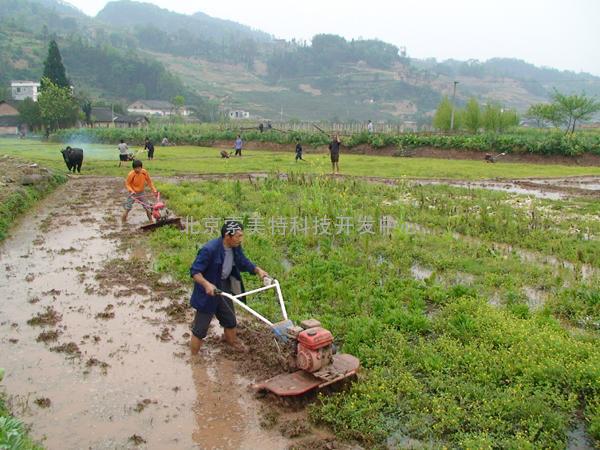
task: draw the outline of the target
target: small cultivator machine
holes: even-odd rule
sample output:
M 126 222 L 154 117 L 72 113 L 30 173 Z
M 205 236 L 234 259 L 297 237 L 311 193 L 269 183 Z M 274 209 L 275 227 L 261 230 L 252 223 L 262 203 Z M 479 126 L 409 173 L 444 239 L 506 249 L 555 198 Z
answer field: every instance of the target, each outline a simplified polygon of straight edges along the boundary
M 315 389 L 319 389 L 339 382 L 356 374 L 360 364 L 359 360 L 350 354 L 337 354 L 332 333 L 321 326 L 320 322 L 314 319 L 305 320 L 297 326 L 288 318 L 279 283 L 277 280 L 265 278 L 264 282 L 265 286 L 260 288 L 237 295 L 232 295 L 219 291 L 220 295 L 229 298 L 236 304 L 270 327 L 274 333 L 279 349 L 281 344 L 291 350 L 291 356 L 287 362 L 288 368 L 293 369 L 292 373 L 284 373 L 258 383 L 253 386 L 256 391 L 269 391 L 281 397 L 299 396 Z M 240 298 L 274 288 L 279 302 L 283 318 L 281 322 L 273 323 L 241 301 Z
M 140 226 L 140 229 L 146 231 L 153 230 L 162 226 L 169 225 L 173 225 L 180 229 L 185 229 L 179 217 L 172 216 L 171 212 L 166 207 L 165 202 L 161 200 L 159 191 L 155 195 L 133 196 L 132 197 L 135 203 L 139 203 L 143 208 L 151 214 L 153 222 L 151 223 Z

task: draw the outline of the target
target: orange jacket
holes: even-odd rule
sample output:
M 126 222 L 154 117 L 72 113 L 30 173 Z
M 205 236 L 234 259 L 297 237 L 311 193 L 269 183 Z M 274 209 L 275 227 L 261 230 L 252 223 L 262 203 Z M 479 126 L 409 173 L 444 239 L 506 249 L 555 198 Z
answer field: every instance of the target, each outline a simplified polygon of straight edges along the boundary
M 132 193 L 140 193 L 144 191 L 145 184 L 147 184 L 153 192 L 157 192 L 148 173 L 145 169 L 141 169 L 139 174 L 134 171 L 136 170 L 131 170 L 126 179 L 125 185 L 128 191 Z

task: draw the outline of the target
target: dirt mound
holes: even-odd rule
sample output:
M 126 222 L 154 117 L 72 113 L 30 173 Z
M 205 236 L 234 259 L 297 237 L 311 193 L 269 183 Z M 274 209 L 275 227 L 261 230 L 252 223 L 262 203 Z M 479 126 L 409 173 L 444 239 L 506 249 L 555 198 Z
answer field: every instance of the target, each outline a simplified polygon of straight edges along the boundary
M 28 163 L 6 155 L 0 158 L 0 180 L 0 204 L 16 191 L 23 188 L 20 186 L 37 185 L 43 185 L 49 182 L 53 176 L 53 172 L 34 163 Z
M 223 342 L 220 337 L 208 337 L 209 345 L 219 347 L 226 358 L 234 360 L 240 365 L 241 371 L 258 380 L 267 379 L 286 371 L 290 369 L 289 360 L 293 354 L 292 349 L 276 341 L 274 333 L 264 325 L 244 320 L 240 320 L 238 324 L 237 333 L 240 340 L 246 345 L 248 352 L 244 353 L 237 352 L 231 349 L 230 346 Z

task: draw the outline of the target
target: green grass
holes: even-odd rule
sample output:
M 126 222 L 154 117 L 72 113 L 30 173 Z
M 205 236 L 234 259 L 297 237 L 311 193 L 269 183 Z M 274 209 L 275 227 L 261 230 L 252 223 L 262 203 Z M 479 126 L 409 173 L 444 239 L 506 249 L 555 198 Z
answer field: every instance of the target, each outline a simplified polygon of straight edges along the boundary
M 5 404 L 4 398 L 0 393 L 0 449 L 17 450 L 41 450 L 43 447 L 38 446 L 28 437 L 26 429 L 21 422 L 10 414 Z M 4 370 L 0 368 L 0 381 L 2 381 Z
M 510 194 L 435 186 L 419 187 L 374 185 L 358 181 L 294 175 L 287 182 L 272 178 L 255 182 L 210 181 L 160 185 L 176 213 L 196 220 L 198 234 L 188 234 L 162 227 L 149 237 L 156 256 L 155 268 L 189 282 L 189 268 L 198 247 L 216 234 L 203 229 L 204 219 L 225 217 L 262 218 L 265 229 L 255 234 L 247 225 L 244 246 L 249 257 L 281 281 L 289 315 L 295 322 L 315 316 L 332 332 L 343 351 L 358 356 L 363 367 L 361 378 L 346 391 L 323 397 L 311 408 L 311 417 L 332 427 L 339 436 L 361 440 L 369 449 L 387 443 L 402 449 L 407 439 L 419 440 L 425 448 L 565 448 L 574 417 L 583 413 L 585 427 L 592 439 L 600 440 L 600 336 L 597 327 L 600 322 L 600 276 L 584 280 L 567 267 L 524 260 L 516 253 L 495 248 L 494 237 L 518 245 L 520 240 L 550 255 L 561 252 L 568 257 L 570 247 L 579 245 L 580 254 L 592 256 L 591 264 L 598 270 L 600 262 L 597 243 L 564 233 L 561 223 L 540 233 L 534 228 L 528 231 L 527 218 L 532 210 L 539 217 L 554 211 L 568 220 L 584 223 L 589 219 L 575 217 L 576 213 L 597 215 L 599 206 L 577 200 L 534 202 L 524 210 Z M 374 235 L 342 234 L 316 235 L 312 228 L 313 219 L 371 216 L 376 218 L 387 215 L 428 227 L 428 232 L 409 232 L 401 227 L 387 237 L 376 231 Z M 309 216 L 309 235 L 271 233 L 269 219 L 300 217 Z M 250 304 L 269 317 L 276 319 L 276 303 L 262 298 Z M 526 292 L 531 287 L 548 297 L 544 305 L 530 304 Z M 421 282 L 410 274 L 417 263 L 433 272 Z M 474 216 L 468 221 L 442 221 L 454 211 Z M 246 277 L 249 290 L 259 284 L 255 277 Z M 590 220 L 591 232 L 598 237 L 600 226 Z M 492 204 L 498 214 L 478 214 Z M 505 234 L 499 231 L 509 217 L 511 226 Z M 566 239 L 561 251 L 558 235 Z M 458 230 L 469 239 L 452 234 Z
M 67 178 L 61 174 L 54 174 L 47 182 L 31 186 L 22 186 L 10 194 L 0 202 L 0 242 L 4 240 L 7 236 L 10 228 L 18 216 L 33 206 L 38 201 L 52 191 L 60 184 L 66 182 Z
M 600 175 L 600 167 L 590 167 L 512 163 L 486 164 L 482 161 L 460 160 L 446 160 L 426 158 L 405 158 L 342 154 L 340 164 L 342 175 L 375 176 L 398 178 L 430 178 L 475 179 L 531 177 L 552 177 L 586 175 Z M 224 160 L 219 157 L 219 150 L 211 148 L 187 146 L 169 147 L 156 146 L 155 161 L 146 161 L 144 152 L 138 153 L 151 175 L 226 173 L 265 172 L 275 171 L 320 174 L 328 174 L 332 168 L 327 154 L 305 153 L 306 162 L 294 162 L 293 145 L 288 153 L 280 152 L 244 150 L 243 158 Z M 65 145 L 31 140 L 0 139 L 0 154 L 7 154 L 38 162 L 44 166 L 67 171 L 59 151 Z M 130 166 L 118 167 L 118 153 L 115 145 L 83 144 L 84 152 L 83 174 L 125 176 Z M 131 146 L 132 150 L 141 150 L 139 146 Z

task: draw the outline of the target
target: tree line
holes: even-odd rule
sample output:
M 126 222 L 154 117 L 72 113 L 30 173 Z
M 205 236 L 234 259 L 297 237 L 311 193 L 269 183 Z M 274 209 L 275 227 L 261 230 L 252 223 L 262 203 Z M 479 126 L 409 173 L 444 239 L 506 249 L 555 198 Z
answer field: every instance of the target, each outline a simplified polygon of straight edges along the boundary
M 526 114 L 527 117 L 536 121 L 538 127 L 553 126 L 557 128 L 564 128 L 566 133 L 574 134 L 577 124 L 591 119 L 596 113 L 600 111 L 600 102 L 584 94 L 567 95 L 555 90 L 551 97 L 551 102 L 531 105 Z
M 364 61 L 370 66 L 376 68 L 389 68 L 400 60 L 398 47 L 378 40 L 354 40 L 348 41 L 342 37 L 330 34 L 317 34 L 313 38 L 310 46 L 305 44 L 291 44 L 275 51 L 267 59 L 268 78 L 273 81 L 288 78 L 295 78 L 305 76 L 326 75 L 336 73 L 339 69 L 340 64 Z
M 476 133 L 483 129 L 487 132 L 492 132 L 496 133 L 504 131 L 519 124 L 519 116 L 516 111 L 512 109 L 504 108 L 501 104 L 493 102 L 482 105 L 475 98 L 471 98 L 467 103 L 464 108 L 455 108 L 449 98 L 445 96 L 438 105 L 433 118 L 433 127 L 439 130 L 447 132 L 461 130 Z

